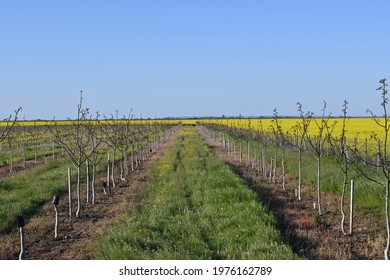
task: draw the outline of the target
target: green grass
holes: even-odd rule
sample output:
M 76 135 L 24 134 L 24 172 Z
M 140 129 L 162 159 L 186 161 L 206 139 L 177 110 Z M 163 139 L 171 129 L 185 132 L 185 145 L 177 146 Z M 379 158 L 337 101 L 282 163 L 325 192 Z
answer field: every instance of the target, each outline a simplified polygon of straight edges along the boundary
M 28 170 L 5 180 L 0 180 L 0 233 L 8 231 L 16 224 L 16 219 L 17 215 L 22 214 L 28 217 L 34 214 L 38 207 L 51 200 L 54 195 L 58 195 L 65 191 L 65 186 L 67 170 L 64 159 L 52 161 L 46 164 L 30 170 Z
M 10 157 L 9 150 L 8 146 L 4 143 L 2 145 L 2 149 L 0 153 L 0 167 L 4 167 L 9 166 L 10 162 Z M 18 150 L 15 145 L 12 147 L 13 157 L 12 155 L 12 160 L 13 164 L 23 163 L 23 156 L 22 145 L 20 145 Z M 51 146 L 47 147 L 40 145 L 37 150 L 37 158 L 38 160 L 47 155 L 47 156 L 51 158 L 53 153 L 52 148 Z M 27 146 L 26 149 L 25 159 L 26 161 L 30 161 L 35 159 L 35 147 L 33 146 Z M 56 146 L 55 149 L 55 155 L 58 156 L 62 153 L 60 148 Z
M 286 245 L 280 233 L 276 228 L 275 218 L 266 211 L 264 206 L 259 201 L 256 194 L 249 190 L 244 181 L 236 175 L 221 161 L 215 158 L 193 128 L 185 128 L 181 133 L 174 146 L 153 169 L 154 178 L 149 187 L 143 195 L 144 204 L 124 217 L 120 224 L 106 231 L 98 243 L 97 258 L 102 259 L 297 259 L 290 247 Z
M 384 185 L 380 186 L 370 181 L 361 175 L 355 166 L 351 166 L 348 176 L 347 198 L 349 202 L 350 180 L 354 180 L 355 184 L 355 204 L 371 214 L 378 215 L 384 215 L 385 207 L 385 190 Z M 326 156 L 321 163 L 321 191 L 335 194 L 341 197 L 344 176 L 335 159 L 330 156 Z M 302 164 L 302 178 L 304 183 L 309 184 L 314 188 L 316 188 L 317 180 L 317 164 L 316 160 L 312 154 L 308 152 L 304 154 Z M 297 177 L 298 177 L 298 151 L 286 150 L 286 170 Z M 372 168 L 366 166 L 364 167 L 365 173 L 376 180 L 385 182 L 382 177 L 382 173 L 377 171 Z M 288 187 L 296 188 L 298 186 L 290 184 Z M 279 158 L 281 158 L 282 154 L 280 149 L 279 154 Z M 279 162 L 279 167 L 282 165 Z

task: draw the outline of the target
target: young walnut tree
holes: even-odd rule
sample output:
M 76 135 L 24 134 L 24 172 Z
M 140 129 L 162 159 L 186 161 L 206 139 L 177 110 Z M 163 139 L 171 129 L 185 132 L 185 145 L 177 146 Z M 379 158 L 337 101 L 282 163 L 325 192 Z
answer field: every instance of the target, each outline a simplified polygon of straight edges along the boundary
M 383 117 L 381 118 L 376 117 L 372 111 L 368 110 L 377 126 L 379 126 L 384 132 L 381 140 L 383 144 L 378 149 L 379 163 L 379 167 L 382 171 L 385 181 L 385 215 L 386 219 L 387 239 L 386 246 L 384 252 L 384 256 L 386 260 L 389 260 L 390 240 L 390 211 L 389 207 L 390 185 L 390 160 L 387 149 L 388 145 L 390 128 L 390 122 L 388 113 L 387 108 L 389 101 L 387 94 L 388 94 L 388 84 L 385 78 L 379 81 L 381 86 L 376 90 L 381 91 L 381 97 L 382 101 L 381 105 L 383 110 Z
M 80 189 L 81 181 L 81 166 L 87 161 L 89 157 L 97 148 L 97 146 L 92 146 L 90 140 L 86 126 L 86 121 L 88 120 L 89 112 L 88 108 L 84 109 L 82 106 L 83 98 L 83 91 L 80 91 L 80 101 L 77 107 L 77 117 L 75 120 L 67 119 L 72 124 L 68 127 L 64 127 L 55 122 L 55 125 L 46 125 L 59 144 L 66 152 L 70 160 L 76 169 L 77 171 L 77 206 L 76 217 L 79 217 L 81 209 Z
M 326 116 L 325 114 L 326 110 L 326 103 L 324 100 L 322 111 L 322 115 L 318 118 L 313 116 L 313 114 L 309 113 L 308 114 L 313 120 L 317 129 L 317 133 L 312 138 L 310 135 L 306 134 L 307 141 L 313 150 L 315 157 L 317 161 L 317 201 L 318 213 L 320 216 L 324 213 L 322 212 L 321 193 L 321 163 L 324 157 L 324 145 L 332 133 L 334 128 L 334 123 L 331 128 L 329 125 L 330 115 Z

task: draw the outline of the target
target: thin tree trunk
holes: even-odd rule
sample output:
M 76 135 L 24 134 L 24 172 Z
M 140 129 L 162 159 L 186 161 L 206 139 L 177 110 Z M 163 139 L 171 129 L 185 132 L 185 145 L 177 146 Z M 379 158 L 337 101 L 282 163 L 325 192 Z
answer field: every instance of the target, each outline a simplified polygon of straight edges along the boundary
M 73 216 L 72 215 L 72 196 L 71 179 L 71 169 L 69 166 L 68 171 L 68 194 L 69 210 L 69 217 Z
M 127 176 L 129 172 L 128 165 L 128 151 L 127 148 L 124 154 L 124 172 L 125 176 Z
M 57 239 L 58 235 L 58 211 L 56 205 L 54 205 L 55 215 L 55 239 Z
M 109 187 L 110 183 L 110 154 L 108 153 L 107 169 L 107 178 L 106 183 L 107 181 L 107 187 Z
M 285 168 L 285 160 L 283 156 L 282 163 L 282 187 L 285 192 L 286 190 L 286 183 Z
M 114 173 L 115 165 L 116 149 L 114 149 L 113 154 L 112 165 L 111 172 L 112 170 L 111 174 L 112 186 L 114 188 L 116 187 L 115 182 Z
M 80 212 L 81 208 L 81 204 L 80 191 L 80 175 L 81 171 L 80 168 L 81 167 L 80 164 L 77 168 L 77 206 L 76 217 L 79 217 Z
M 321 159 L 319 156 L 317 159 L 317 197 L 318 209 L 318 213 L 321 217 L 322 214 L 321 199 L 320 181 L 321 165 Z
M 242 141 L 240 138 L 240 163 L 242 163 L 243 152 L 242 151 Z
M 87 158 L 86 163 L 86 197 L 87 195 L 86 200 L 87 205 L 89 202 L 89 196 L 90 188 L 89 171 L 89 162 Z
M 134 172 L 134 146 L 132 146 L 131 155 L 131 171 Z
M 345 215 L 344 204 L 345 196 L 347 181 L 347 175 L 345 172 L 344 177 L 343 186 L 341 200 L 341 212 L 342 216 L 341 223 L 341 230 L 344 235 L 346 235 L 346 233 L 344 227 L 345 219 Z
M 250 161 L 250 142 L 248 139 L 247 144 L 247 151 L 246 162 L 246 166 L 248 166 Z
M 351 189 L 350 206 L 350 226 L 349 233 L 351 236 L 353 232 L 353 228 L 354 212 L 354 182 L 355 181 L 351 180 Z
M 38 145 L 36 141 L 35 146 L 35 164 L 37 164 L 37 153 Z
M 23 151 L 23 167 L 25 170 L 26 166 L 26 145 L 23 145 L 22 149 Z
M 386 247 L 384 252 L 385 258 L 385 260 L 389 260 L 390 241 L 390 219 L 389 210 L 390 212 L 389 205 L 389 199 L 390 193 L 389 195 L 390 189 L 390 182 L 389 178 L 390 178 L 389 170 L 387 170 L 386 190 L 386 208 L 385 206 L 386 213 L 385 211 L 386 217 L 386 222 L 387 234 L 387 238 Z
M 20 245 L 21 247 L 19 256 L 19 260 L 22 260 L 23 259 L 24 251 L 24 232 L 23 227 L 20 227 Z
M 9 149 L 10 162 L 9 165 L 9 171 L 12 172 L 13 172 L 13 154 L 11 146 Z
M 302 171 L 302 147 L 299 148 L 299 152 L 298 169 L 298 199 L 300 202 L 301 198 L 301 193 Z
M 95 179 L 96 175 L 96 164 L 94 160 L 92 163 L 92 181 L 91 185 L 92 193 L 92 205 L 96 204 L 95 203 L 95 183 L 96 177 Z

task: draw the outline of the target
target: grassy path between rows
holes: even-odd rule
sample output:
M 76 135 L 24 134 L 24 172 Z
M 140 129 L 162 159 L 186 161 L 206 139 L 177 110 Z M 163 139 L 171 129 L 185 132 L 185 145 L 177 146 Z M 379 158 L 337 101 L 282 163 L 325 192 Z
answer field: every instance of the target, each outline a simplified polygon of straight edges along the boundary
M 153 170 L 154 178 L 143 197 L 144 202 L 142 206 L 126 215 L 118 225 L 106 231 L 99 243 L 97 251 L 97 258 L 102 259 L 297 259 L 290 247 L 286 245 L 280 233 L 276 228 L 276 222 L 273 216 L 268 213 L 258 199 L 255 193 L 248 189 L 243 179 L 234 174 L 223 162 L 213 156 L 210 150 L 197 133 L 193 127 L 183 128 L 175 144 L 155 166 Z

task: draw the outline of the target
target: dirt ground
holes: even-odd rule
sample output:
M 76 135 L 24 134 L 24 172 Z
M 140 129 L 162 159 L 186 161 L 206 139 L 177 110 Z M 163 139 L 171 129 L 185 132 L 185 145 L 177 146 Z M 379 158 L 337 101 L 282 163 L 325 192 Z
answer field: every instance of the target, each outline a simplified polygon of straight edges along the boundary
M 136 171 L 130 172 L 126 182 L 116 182 L 117 186 L 113 188 L 111 195 L 105 195 L 102 188 L 102 183 L 106 178 L 106 174 L 101 174 L 96 183 L 96 205 L 86 204 L 86 199 L 85 190 L 82 194 L 81 199 L 84 202 L 82 206 L 80 215 L 77 219 L 74 214 L 77 206 L 73 203 L 73 216 L 69 218 L 69 213 L 67 201 L 67 195 L 62 196 L 58 208 L 59 216 L 58 237 L 55 239 L 54 232 L 55 214 L 53 205 L 48 203 L 42 207 L 36 215 L 28 220 L 24 228 L 25 244 L 25 252 L 22 259 L 34 260 L 32 259 L 45 260 L 88 260 L 95 259 L 95 242 L 102 233 L 104 229 L 119 222 L 124 214 L 141 203 L 141 195 L 151 179 L 150 167 L 163 156 L 164 152 L 172 143 L 177 136 L 177 133 L 146 161 L 142 163 Z M 0 235 L 0 259 L 7 260 L 18 259 L 20 251 L 20 238 L 19 229 L 15 228 L 11 233 Z M 72 198 L 76 198 L 75 191 Z M 115 178 L 120 178 L 119 173 Z
M 286 191 L 282 190 L 281 176 L 276 176 L 276 183 L 271 183 L 258 172 L 245 164 L 245 158 L 241 164 L 238 157 L 234 158 L 225 151 L 220 142 L 216 142 L 201 132 L 203 138 L 211 148 L 215 155 L 227 163 L 235 172 L 246 180 L 251 189 L 258 193 L 262 202 L 277 219 L 279 227 L 288 243 L 292 246 L 295 253 L 306 258 L 316 260 L 364 260 L 383 259 L 386 240 L 385 220 L 369 214 L 356 206 L 353 231 L 353 235 L 344 235 L 341 231 L 340 197 L 326 193 L 322 193 L 322 207 L 324 214 L 320 217 L 312 205 L 317 199 L 316 187 L 308 185 L 302 185 L 302 198 L 300 202 L 295 196 L 295 189 L 298 184 L 295 177 L 287 175 L 287 182 Z M 345 225 L 345 230 L 349 232 L 349 223 Z M 281 170 L 277 170 L 277 174 L 281 175 Z M 348 222 L 348 217 L 346 217 L 346 223 Z
M 37 159 L 37 163 L 36 164 L 34 160 L 29 160 L 25 162 L 25 167 L 24 167 L 22 162 L 14 163 L 13 165 L 12 172 L 10 172 L 10 168 L 11 167 L 7 166 L 0 167 L 0 179 L 4 179 L 10 177 L 11 177 L 19 173 L 29 169 L 34 168 L 43 164 L 47 162 L 48 161 L 53 160 L 51 156 L 46 158 L 42 157 Z

